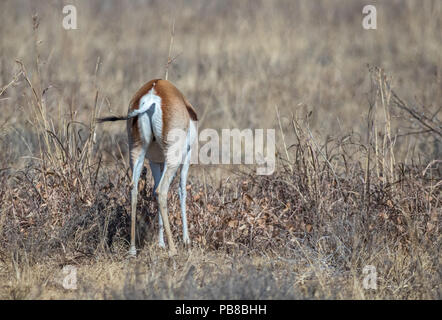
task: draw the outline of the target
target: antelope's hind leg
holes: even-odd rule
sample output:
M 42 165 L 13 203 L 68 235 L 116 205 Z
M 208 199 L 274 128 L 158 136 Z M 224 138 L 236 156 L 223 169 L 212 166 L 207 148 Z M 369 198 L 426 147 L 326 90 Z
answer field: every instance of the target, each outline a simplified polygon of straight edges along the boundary
M 159 184 L 157 189 L 158 197 L 159 209 L 166 233 L 168 243 L 169 247 L 169 255 L 173 256 L 177 254 L 177 251 L 173 239 L 171 231 L 168 217 L 167 198 L 169 188 L 172 181 L 179 167 L 180 166 L 170 166 L 166 162 L 162 176 Z
M 192 151 L 192 147 L 197 137 L 197 130 L 194 122 L 191 121 L 189 127 L 187 134 L 186 141 L 186 145 L 183 151 L 183 161 L 181 167 L 180 179 L 179 190 L 180 203 L 182 219 L 183 237 L 183 241 L 186 246 L 190 246 L 190 240 L 188 230 L 187 214 L 186 212 L 187 182 L 188 172 L 190 164 Z
M 153 195 L 153 196 L 158 202 L 158 199 L 157 188 L 161 179 L 164 167 L 164 163 L 158 163 L 150 161 L 150 166 L 154 180 Z M 164 230 L 162 218 L 160 212 L 158 212 L 159 226 L 158 243 L 159 247 L 164 248 L 165 248 L 164 237 Z
M 152 135 L 150 122 L 148 117 L 145 113 L 127 122 L 128 128 L 127 126 L 129 145 L 130 163 L 132 171 L 131 192 L 131 241 L 129 253 L 132 256 L 136 256 L 136 213 L 138 190 L 138 182 L 143 168 L 145 156 L 148 148 L 152 141 Z
M 130 151 L 132 172 L 131 191 L 131 243 L 129 253 L 132 256 L 136 256 L 135 234 L 136 232 L 136 210 L 137 206 L 138 186 L 139 179 L 143 168 L 144 161 L 146 150 L 143 146 L 139 146 L 134 148 Z
M 182 219 L 183 237 L 183 241 L 186 246 L 190 245 L 190 239 L 188 233 L 188 227 L 186 209 L 186 205 L 187 189 L 186 191 L 188 171 L 190 165 L 190 161 L 191 151 L 189 150 L 186 154 L 185 159 L 184 157 L 184 162 L 181 167 L 180 178 L 179 188 L 178 190 L 180 201 L 181 213 Z

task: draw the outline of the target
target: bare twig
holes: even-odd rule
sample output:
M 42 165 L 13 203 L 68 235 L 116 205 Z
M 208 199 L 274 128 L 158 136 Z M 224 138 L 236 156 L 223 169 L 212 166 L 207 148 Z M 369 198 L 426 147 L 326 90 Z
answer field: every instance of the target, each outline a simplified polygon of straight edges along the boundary
M 17 72 L 12 80 L 7 84 L 5 86 L 1 87 L 0 92 L 0 96 L 2 96 L 5 91 L 12 85 L 17 82 L 18 79 L 23 72 L 23 70 L 21 70 Z
M 391 91 L 392 95 L 394 99 L 393 100 L 396 106 L 405 111 L 408 113 L 421 124 L 432 132 L 437 134 L 441 140 L 442 136 L 442 129 L 441 125 L 437 124 L 434 120 L 427 117 L 423 114 L 418 113 L 410 107 L 402 100 L 400 99 L 396 93 L 392 90 Z
M 282 137 L 283 144 L 284 144 L 285 153 L 287 158 L 287 162 L 291 172 L 293 173 L 293 166 L 292 166 L 288 151 L 288 149 L 285 140 L 285 136 L 282 127 L 279 110 L 277 106 L 275 104 L 275 109 L 278 120 L 279 125 Z
M 166 65 L 165 76 L 165 80 L 169 79 L 168 78 L 168 74 L 169 66 L 174 61 L 176 57 L 175 58 L 171 58 L 171 54 L 173 46 L 175 31 L 175 20 L 174 18 L 172 25 L 171 32 L 171 36 L 169 48 L 168 57 Z

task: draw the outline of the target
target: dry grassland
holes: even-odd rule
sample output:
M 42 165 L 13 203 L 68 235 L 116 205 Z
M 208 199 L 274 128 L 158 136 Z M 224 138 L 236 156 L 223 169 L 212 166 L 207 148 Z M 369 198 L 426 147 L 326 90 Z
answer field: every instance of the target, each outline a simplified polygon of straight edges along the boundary
M 441 299 L 441 181 L 442 129 L 440 111 L 442 107 L 442 4 L 440 0 L 377 1 L 378 29 L 368 31 L 361 28 L 363 1 L 251 1 L 71 1 L 77 8 L 79 30 L 65 30 L 62 26 L 64 1 L 5 0 L 0 5 L 0 299 Z M 147 80 L 164 77 L 174 17 L 175 32 L 168 76 L 195 106 L 199 116 L 199 128 L 274 128 L 277 132 L 276 172 L 270 176 L 256 176 L 253 166 L 191 166 L 187 202 L 192 248 L 180 248 L 178 257 L 171 259 L 157 244 L 156 206 L 153 202 L 150 169 L 140 183 L 139 216 L 140 253 L 136 259 L 127 258 L 130 220 L 129 172 L 125 126 L 122 122 L 96 126 L 95 116 L 125 114 L 131 95 Z M 168 197 L 175 241 L 181 242 L 181 226 L 176 182 Z M 77 267 L 77 290 L 64 290 L 62 268 L 68 264 Z M 368 264 L 377 267 L 377 290 L 363 288 L 364 269 Z

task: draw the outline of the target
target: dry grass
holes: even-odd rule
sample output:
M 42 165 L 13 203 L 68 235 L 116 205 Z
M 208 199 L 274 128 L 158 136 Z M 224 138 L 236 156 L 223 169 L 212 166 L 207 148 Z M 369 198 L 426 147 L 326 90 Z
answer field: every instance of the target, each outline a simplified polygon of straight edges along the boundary
M 0 268 L 0 299 L 128 299 L 441 299 L 441 213 L 440 192 L 441 100 L 442 7 L 440 1 L 392 1 L 378 4 L 378 31 L 362 31 L 362 1 L 331 1 L 230 1 L 181 3 L 130 1 L 77 2 L 79 30 L 65 31 L 61 26 L 61 1 L 7 1 L 1 3 L 0 138 Z M 140 254 L 136 260 L 127 259 L 129 216 L 127 146 L 123 124 L 97 127 L 93 120 L 98 114 L 124 114 L 131 94 L 148 79 L 164 76 L 167 57 L 179 55 L 168 67 L 168 75 L 195 105 L 200 117 L 200 128 L 277 128 L 277 170 L 272 176 L 256 176 L 251 167 L 193 167 L 190 174 L 188 206 L 192 247 L 172 259 L 156 246 L 156 220 L 150 173 L 140 183 L 139 220 Z M 62 288 L 62 266 L 75 265 L 78 269 L 78 290 L 70 291 Z M 378 268 L 377 291 L 362 288 L 363 269 L 368 264 Z M 181 239 L 177 193 L 170 193 L 171 222 L 177 242 Z M 175 16 L 174 48 L 170 54 L 170 27 Z

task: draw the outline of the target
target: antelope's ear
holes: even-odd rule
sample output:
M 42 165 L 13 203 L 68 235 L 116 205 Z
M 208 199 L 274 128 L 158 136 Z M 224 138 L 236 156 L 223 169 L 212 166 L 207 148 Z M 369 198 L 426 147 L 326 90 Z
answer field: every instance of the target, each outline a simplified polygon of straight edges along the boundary
M 191 119 L 191 120 L 195 121 L 199 121 L 198 120 L 197 114 L 195 110 L 188 100 L 185 98 L 184 97 L 184 102 L 186 106 L 186 108 L 188 112 Z

